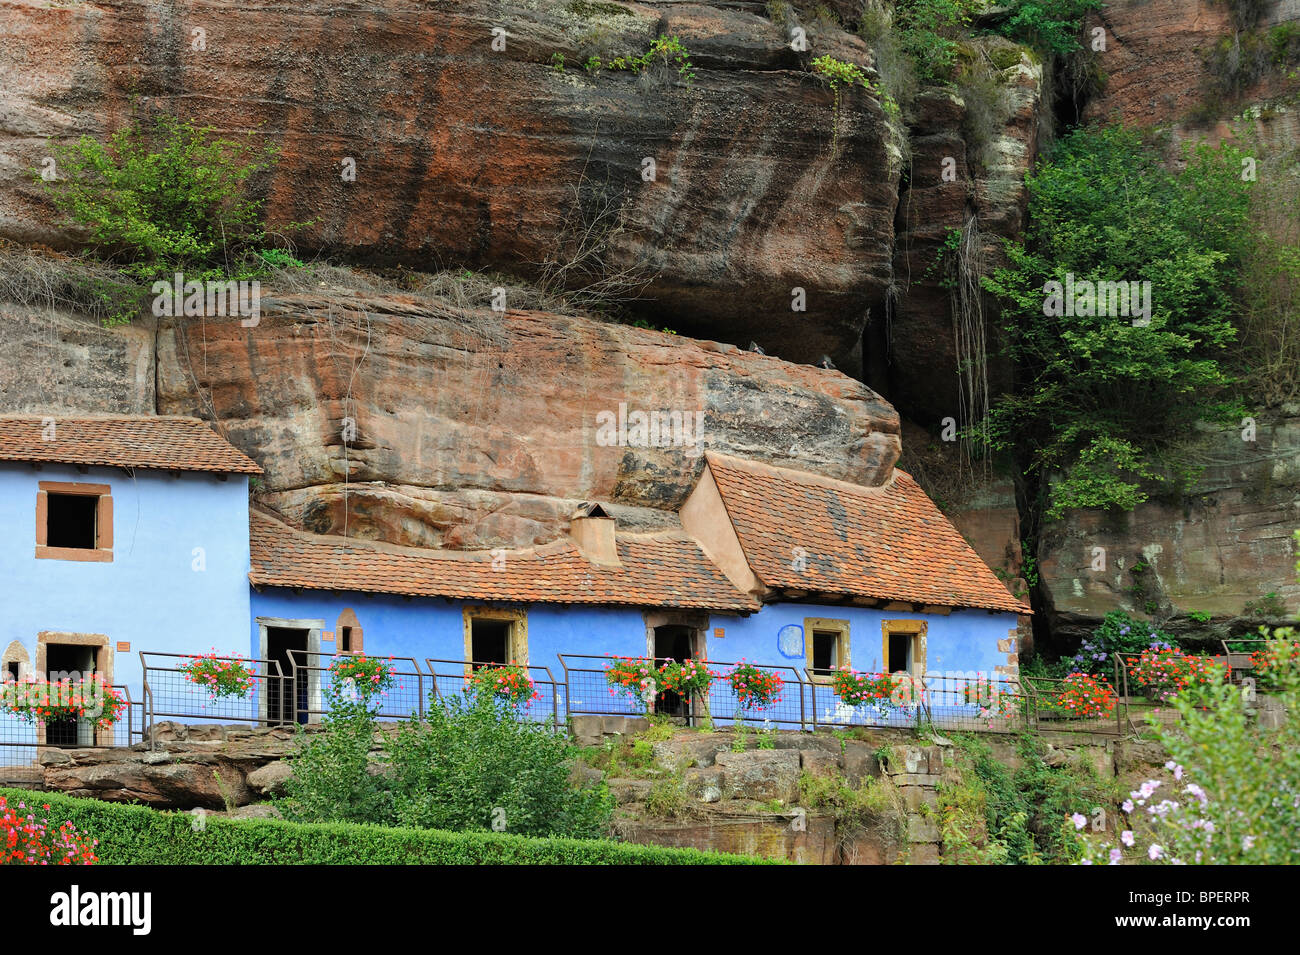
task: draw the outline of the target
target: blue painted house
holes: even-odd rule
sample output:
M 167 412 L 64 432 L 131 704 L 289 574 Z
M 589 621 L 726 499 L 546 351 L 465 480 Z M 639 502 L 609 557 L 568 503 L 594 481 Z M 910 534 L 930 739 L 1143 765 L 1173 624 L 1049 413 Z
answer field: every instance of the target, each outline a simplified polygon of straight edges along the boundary
M 26 680 L 34 674 L 95 674 L 111 684 L 127 685 L 140 700 L 141 668 L 137 650 L 152 649 L 192 652 L 231 645 L 232 634 L 245 632 L 249 616 L 248 561 L 248 478 L 262 469 L 197 419 L 169 417 L 91 417 L 85 418 L 0 416 L 0 573 L 10 593 L 0 630 L 0 668 L 7 680 Z M 18 733 L 7 733 L 4 742 L 18 740 Z
M 787 669 L 788 680 L 825 680 L 833 667 L 912 674 L 950 673 L 1015 678 L 1017 615 L 1027 613 L 908 475 L 898 470 L 886 486 L 870 488 L 709 453 L 698 483 L 680 511 L 681 532 L 622 534 L 599 505 L 588 505 L 572 517 L 568 539 L 535 549 L 477 554 L 438 552 L 306 534 L 263 514 L 252 515 L 252 626 L 249 648 L 261 658 L 283 653 L 286 641 L 311 652 L 330 648 L 442 661 L 516 662 L 549 668 L 570 690 L 569 711 L 611 705 L 600 673 L 606 655 L 757 663 Z M 779 721 L 804 722 L 794 702 Z M 319 708 L 319 685 L 300 690 Z M 826 706 L 820 695 L 803 706 Z
M 555 713 L 617 710 L 602 675 L 608 654 L 767 665 L 811 689 L 789 695 L 774 720 L 803 724 L 808 709 L 834 709 L 815 689 L 836 666 L 926 676 L 940 673 L 1015 678 L 1017 616 L 1026 613 L 909 476 L 898 470 L 882 487 L 866 487 L 709 453 L 693 491 L 680 509 L 680 530 L 624 534 L 599 504 L 586 504 L 573 515 L 566 537 L 541 547 L 485 553 L 435 551 L 303 532 L 248 504 L 247 480 L 259 467 L 195 418 L 0 418 L 0 567 L 19 595 L 2 625 L 6 673 L 19 680 L 36 671 L 91 669 L 141 695 L 138 650 L 166 653 L 236 652 L 299 674 L 292 691 L 260 685 L 243 712 L 213 702 L 210 719 L 288 720 L 323 711 L 323 666 L 339 651 L 410 659 L 401 666 L 417 681 L 395 705 L 409 712 L 429 689 L 424 674 L 437 673 L 442 690 L 460 686 L 474 663 L 525 662 L 545 686 Z M 660 709 L 689 714 L 690 702 L 664 698 Z

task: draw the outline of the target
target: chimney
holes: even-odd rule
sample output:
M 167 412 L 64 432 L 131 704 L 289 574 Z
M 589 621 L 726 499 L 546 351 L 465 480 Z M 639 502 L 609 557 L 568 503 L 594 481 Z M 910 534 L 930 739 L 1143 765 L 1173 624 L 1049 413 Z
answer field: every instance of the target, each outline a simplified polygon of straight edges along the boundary
M 570 535 L 586 559 L 595 564 L 612 567 L 620 567 L 615 535 L 615 521 L 599 504 L 585 503 L 571 516 Z

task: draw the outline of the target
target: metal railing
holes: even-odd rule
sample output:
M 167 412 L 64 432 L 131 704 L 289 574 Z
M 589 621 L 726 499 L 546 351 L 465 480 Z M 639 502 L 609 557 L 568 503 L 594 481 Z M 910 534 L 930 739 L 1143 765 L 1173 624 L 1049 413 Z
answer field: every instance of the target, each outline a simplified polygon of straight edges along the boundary
M 884 728 L 889 727 L 915 727 L 923 714 L 921 690 L 909 679 L 899 693 L 887 700 L 865 702 L 855 706 L 845 702 L 835 693 L 832 683 L 832 674 L 828 671 L 804 667 L 803 672 L 807 679 L 807 690 L 811 728 L 828 727 L 861 726 Z
M 251 686 L 244 695 L 219 696 L 194 682 L 187 671 L 180 668 L 187 661 L 199 659 L 201 655 L 140 651 L 145 715 L 144 738 L 153 745 L 155 724 L 161 719 L 201 719 L 215 723 L 288 724 L 294 721 L 293 696 L 286 693 L 286 676 L 278 661 L 224 656 L 209 657 L 220 662 L 238 663 L 250 672 Z
M 1160 725 L 1167 727 L 1176 725 L 1182 719 L 1169 698 L 1180 689 L 1176 682 L 1167 677 L 1163 679 L 1153 678 L 1160 675 L 1157 668 L 1151 667 L 1152 675 L 1145 675 L 1140 664 L 1143 653 L 1114 653 L 1122 688 L 1122 696 L 1126 703 L 1127 728 L 1130 732 L 1138 733 L 1153 720 Z M 1231 659 L 1208 657 L 1199 657 L 1195 659 L 1208 661 L 1206 665 L 1224 669 L 1231 679 Z
M 520 708 L 521 716 L 534 719 L 545 719 L 548 715 L 555 725 L 559 726 L 568 716 L 564 704 L 562 684 L 557 683 L 550 668 L 545 666 L 530 665 L 521 667 L 532 682 L 538 698 L 528 702 Z M 438 698 L 464 693 L 469 685 L 471 671 L 486 667 L 496 667 L 501 665 L 495 662 L 426 658 L 425 662 L 430 676 L 433 695 Z
M 1136 683 L 1130 671 L 1139 654 L 1113 654 L 1109 675 L 1096 675 L 1116 692 L 1114 710 L 1102 715 L 1081 714 L 1064 702 L 1065 680 L 1024 675 L 1016 679 L 928 674 L 913 677 L 894 700 L 849 706 L 836 695 L 827 673 L 806 668 L 752 664 L 759 670 L 781 677 L 782 688 L 769 707 L 742 707 L 727 677 L 739 663 L 701 660 L 716 674 L 705 697 L 660 693 L 648 703 L 608 682 L 607 670 L 615 655 L 558 654 L 562 676 L 539 664 L 525 667 L 540 697 L 519 710 L 522 719 L 552 719 L 558 727 L 575 715 L 641 716 L 649 712 L 681 718 L 689 724 L 746 722 L 809 729 L 858 726 L 908 728 L 928 724 L 940 729 L 983 732 L 1058 731 L 1118 735 L 1141 730 L 1138 710 L 1160 711 L 1163 722 L 1177 719 L 1174 708 L 1141 698 L 1151 690 Z M 220 657 L 215 659 L 239 662 L 252 671 L 252 689 L 242 697 L 218 697 L 196 684 L 179 666 L 199 656 L 142 651 L 143 700 L 130 703 L 123 745 L 153 738 L 154 724 L 163 719 L 273 725 L 313 722 L 326 713 L 333 663 L 352 654 L 290 650 L 287 673 L 277 661 Z M 432 701 L 464 692 L 473 669 L 494 663 L 451 659 L 398 657 L 382 659 L 397 668 L 395 685 L 379 696 L 378 717 L 387 720 L 422 719 Z M 661 666 L 669 659 L 636 658 Z
M 925 675 L 920 695 L 921 703 L 927 722 L 937 728 L 955 731 L 1015 733 L 1031 729 L 1034 725 L 1035 709 L 1032 695 L 1021 681 L 990 677 L 978 673 L 972 676 L 951 676 Z
M 120 692 L 124 704 L 121 716 L 110 727 L 101 727 L 86 719 L 30 722 L 12 713 L 0 713 L 0 783 L 38 781 L 44 777 L 39 758 L 45 751 L 54 749 L 111 748 L 129 747 L 143 738 L 142 713 L 139 701 L 134 701 L 126 685 L 113 685 L 112 689 Z
M 286 677 L 286 691 L 292 690 L 291 698 L 294 702 L 294 721 L 301 724 L 316 722 L 330 711 L 328 702 L 335 677 L 334 665 L 339 661 L 358 658 L 359 654 L 344 652 L 329 653 L 292 649 L 286 651 L 290 662 L 290 670 Z M 377 717 L 382 720 L 423 719 L 427 678 L 415 658 L 405 657 L 371 657 L 392 668 L 392 681 L 386 689 L 375 694 L 369 699 Z
M 1253 657 L 1254 653 L 1265 648 L 1269 642 L 1262 638 L 1239 638 L 1221 640 L 1228 668 L 1229 678 L 1232 683 L 1240 683 L 1246 674 L 1253 672 L 1255 668 Z
M 782 686 L 770 705 L 759 707 L 741 705 L 728 680 L 729 673 L 740 663 L 702 660 L 717 675 L 704 698 L 694 693 L 689 701 L 673 693 L 659 693 L 650 704 L 609 684 L 606 674 L 608 664 L 619 658 L 599 655 L 558 654 L 564 673 L 565 710 L 568 715 L 608 715 L 637 716 L 655 713 L 682 718 L 693 726 L 708 720 L 718 723 L 733 722 L 796 725 L 803 729 L 808 727 L 809 721 L 804 681 L 795 667 L 748 664 L 761 671 L 779 676 Z M 633 658 L 652 663 L 657 667 L 673 661 L 669 658 L 646 658 Z M 598 661 L 601 666 L 594 666 L 591 661 Z

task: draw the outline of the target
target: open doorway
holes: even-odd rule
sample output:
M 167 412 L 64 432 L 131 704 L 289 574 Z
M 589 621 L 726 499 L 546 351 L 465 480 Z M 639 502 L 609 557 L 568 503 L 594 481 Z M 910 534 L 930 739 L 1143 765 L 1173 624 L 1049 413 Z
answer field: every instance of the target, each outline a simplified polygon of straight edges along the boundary
M 257 658 L 265 661 L 266 681 L 265 691 L 258 693 L 258 719 L 270 725 L 317 722 L 323 713 L 321 672 L 328 663 L 321 658 L 321 637 L 325 620 L 267 617 L 258 616 L 256 620 L 258 631 Z M 294 674 L 294 661 L 298 663 L 298 673 Z
M 47 679 L 52 683 L 64 681 L 80 681 L 92 678 L 95 671 L 95 651 L 93 647 L 67 644 L 47 643 L 46 648 Z M 93 743 L 93 727 L 74 718 L 63 720 L 50 720 L 45 723 L 47 744 L 57 746 L 89 745 Z
M 654 628 L 654 642 L 653 655 L 661 664 L 668 659 L 679 662 L 695 659 L 695 654 L 697 631 L 693 628 L 685 625 L 667 624 Z M 656 698 L 656 712 L 664 715 L 689 718 L 691 714 L 691 701 L 672 691 L 665 691 Z
M 43 631 L 38 634 L 36 652 L 36 672 L 52 683 L 100 679 L 111 685 L 113 678 L 112 655 L 106 635 Z M 56 746 L 90 746 L 97 744 L 96 728 L 92 721 L 74 719 L 45 721 L 38 732 L 38 743 Z
M 308 646 L 309 631 L 304 628 L 268 627 L 266 631 L 267 659 L 278 663 L 282 679 L 268 681 L 268 721 L 274 725 L 281 725 L 308 722 L 309 699 L 308 670 L 300 665 L 308 662 L 305 656 Z M 303 651 L 296 654 L 299 667 L 295 674 L 294 659 L 289 655 L 291 651 Z

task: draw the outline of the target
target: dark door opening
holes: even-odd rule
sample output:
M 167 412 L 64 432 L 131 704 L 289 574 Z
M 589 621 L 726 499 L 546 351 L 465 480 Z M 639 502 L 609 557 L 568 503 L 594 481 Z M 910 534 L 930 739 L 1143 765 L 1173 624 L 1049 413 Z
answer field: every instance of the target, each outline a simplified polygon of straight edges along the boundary
M 696 631 L 690 627 L 679 625 L 665 625 L 654 629 L 654 656 L 660 666 L 667 660 L 683 662 L 694 658 L 695 638 Z M 691 717 L 691 700 L 672 691 L 665 691 L 656 698 L 656 711 L 661 714 L 677 717 Z
M 889 672 L 910 672 L 911 668 L 912 644 L 912 634 L 891 632 L 889 636 Z
M 95 671 L 95 651 L 93 647 L 72 644 L 47 643 L 45 647 L 46 678 L 51 684 L 67 680 L 80 681 L 92 678 Z M 71 719 L 45 721 L 46 744 L 57 746 L 76 746 L 80 744 L 78 719 Z
M 473 669 L 478 669 L 483 665 L 502 665 L 511 663 L 510 652 L 512 622 L 508 620 L 485 618 L 471 618 L 471 641 L 470 654 Z
M 295 677 L 293 663 L 288 651 L 306 651 L 308 647 L 308 629 L 267 627 L 267 659 L 278 662 L 282 679 L 268 681 L 267 696 L 268 701 L 267 718 L 272 725 L 279 725 L 308 722 L 308 670 L 300 666 Z M 295 654 L 300 665 L 308 662 L 304 652 Z

